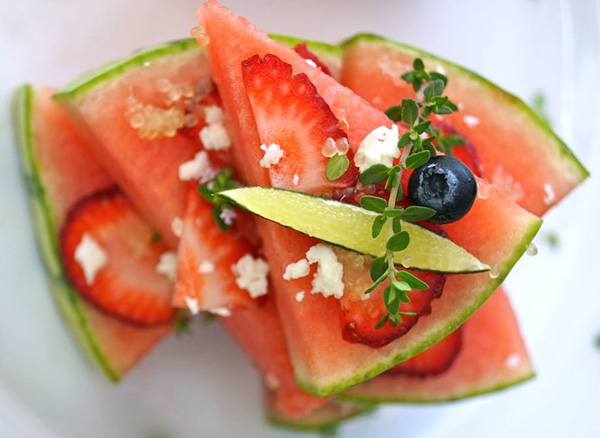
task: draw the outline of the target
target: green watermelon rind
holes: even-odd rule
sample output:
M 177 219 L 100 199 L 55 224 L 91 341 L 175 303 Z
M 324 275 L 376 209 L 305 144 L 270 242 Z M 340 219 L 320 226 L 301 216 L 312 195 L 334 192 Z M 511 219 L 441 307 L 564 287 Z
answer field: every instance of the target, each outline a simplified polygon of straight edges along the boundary
M 53 218 L 54 214 L 47 198 L 33 149 L 32 106 L 34 91 L 32 85 L 23 85 L 16 92 L 14 96 L 14 116 L 22 173 L 26 183 L 31 214 L 34 224 L 37 245 L 54 298 L 66 323 L 89 360 L 112 382 L 117 383 L 121 377 L 111 366 L 104 356 L 96 339 L 88 324 L 88 319 L 80 297 L 74 288 L 70 284 L 65 276 L 61 261 L 57 232 L 57 227 Z
M 111 62 L 85 73 L 63 87 L 55 96 L 56 99 L 62 99 L 67 98 L 73 100 L 86 93 L 98 85 L 118 77 L 130 71 L 144 66 L 145 64 L 161 58 L 167 55 L 171 56 L 180 53 L 188 52 L 192 50 L 204 50 L 193 38 L 186 38 L 166 43 L 141 50 L 128 57 Z
M 269 34 L 269 38 L 280 42 L 293 49 L 298 44 L 303 42 L 307 44 L 307 48 L 319 56 L 326 55 L 341 59 L 344 50 L 339 46 L 333 45 L 318 41 L 308 40 L 291 36 L 276 34 Z
M 428 52 L 397 41 L 390 40 L 378 35 L 369 33 L 359 33 L 343 41 L 339 46 L 344 50 L 353 45 L 360 42 L 377 43 L 385 44 L 395 49 L 410 53 L 426 61 L 428 60 L 436 62 L 450 69 L 454 70 L 459 74 L 481 84 L 491 92 L 494 93 L 496 98 L 503 100 L 514 107 L 516 114 L 521 114 L 524 119 L 529 120 L 548 138 L 548 145 L 553 145 L 563 158 L 578 176 L 580 181 L 586 179 L 590 174 L 566 144 L 559 138 L 546 121 L 545 121 L 531 108 L 522 100 L 518 97 L 508 92 L 492 82 L 475 72 L 453 62 L 435 55 Z
M 344 400 L 352 402 L 365 402 L 378 404 L 382 403 L 415 404 L 433 404 L 455 402 L 497 392 L 502 391 L 526 382 L 535 378 L 537 374 L 532 370 L 527 374 L 514 378 L 505 380 L 489 387 L 482 387 L 466 392 L 452 395 L 448 397 L 438 398 L 428 397 L 424 396 L 420 398 L 408 397 L 400 395 L 391 397 L 382 397 L 370 392 L 366 388 L 361 395 L 354 393 L 347 393 L 343 392 L 337 395 L 340 400 Z
M 434 327 L 428 336 L 422 336 L 407 346 L 404 351 L 388 358 L 377 359 L 374 363 L 368 364 L 351 376 L 341 379 L 330 385 L 316 385 L 307 380 L 304 380 L 302 375 L 297 373 L 296 377 L 298 386 L 309 393 L 318 397 L 322 397 L 341 392 L 345 389 L 368 380 L 382 373 L 395 365 L 408 359 L 418 354 L 447 336 L 461 325 L 485 303 L 495 290 L 499 287 L 518 260 L 523 256 L 542 224 L 542 220 L 534 215 L 529 215 L 528 231 L 522 236 L 521 241 L 515 244 L 512 256 L 507 258 L 500 269 L 498 277 L 489 281 L 485 289 L 477 293 L 472 302 L 471 306 L 462 308 L 460 312 L 445 320 L 441 327 Z

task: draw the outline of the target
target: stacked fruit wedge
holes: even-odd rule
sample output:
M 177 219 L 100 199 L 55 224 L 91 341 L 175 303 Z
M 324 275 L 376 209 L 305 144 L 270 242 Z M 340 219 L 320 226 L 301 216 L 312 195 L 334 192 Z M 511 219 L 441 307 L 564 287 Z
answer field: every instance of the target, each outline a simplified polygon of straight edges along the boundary
M 16 95 L 16 110 L 22 163 L 41 252 L 57 304 L 88 358 L 112 380 L 119 381 L 156 343 L 201 311 L 214 314 L 264 376 L 266 411 L 272 422 L 298 428 L 322 427 L 368 410 L 364 402 L 394 401 L 433 402 L 453 400 L 508 387 L 534 375 L 513 311 L 500 284 L 531 242 L 541 224 L 539 217 L 589 175 L 569 150 L 525 104 L 474 73 L 417 49 L 370 35 L 358 35 L 338 47 L 267 34 L 212 0 L 201 6 L 193 39 L 164 44 L 91 72 L 60 90 L 24 86 Z M 370 188 L 358 183 L 359 171 L 352 161 L 363 139 L 374 130 L 394 125 L 383 111 L 415 93 L 401 78 L 417 57 L 431 70 L 444 71 L 448 78 L 448 95 L 462 110 L 444 119 L 441 129 L 461 135 L 466 144 L 453 150 L 475 175 L 479 192 L 470 211 L 461 219 L 446 225 L 407 225 L 413 244 L 398 262 L 430 287 L 410 292 L 409 314 L 398 324 L 375 328 L 385 310 L 380 290 L 364 296 L 370 284 L 369 269 L 379 250 L 370 236 L 369 212 L 354 205 Z M 333 182 L 327 175 L 329 156 L 323 145 L 333 145 L 351 160 L 348 171 Z

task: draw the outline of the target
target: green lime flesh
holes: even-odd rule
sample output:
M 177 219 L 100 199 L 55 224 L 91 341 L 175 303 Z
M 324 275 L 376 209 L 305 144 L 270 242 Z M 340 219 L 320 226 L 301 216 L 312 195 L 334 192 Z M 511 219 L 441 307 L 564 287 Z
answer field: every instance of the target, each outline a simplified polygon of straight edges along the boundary
M 387 240 L 384 232 L 377 237 L 373 238 L 371 232 L 372 222 L 378 214 L 359 207 L 333 200 L 281 189 L 258 187 L 247 187 L 222 192 L 219 196 L 259 216 L 326 242 L 357 252 L 377 257 L 385 254 Z M 489 270 L 489 266 L 484 264 L 462 248 L 451 241 L 424 228 L 409 222 L 402 222 L 402 229 L 410 234 L 410 245 L 406 249 L 395 254 L 395 262 L 407 268 L 450 273 L 471 273 Z

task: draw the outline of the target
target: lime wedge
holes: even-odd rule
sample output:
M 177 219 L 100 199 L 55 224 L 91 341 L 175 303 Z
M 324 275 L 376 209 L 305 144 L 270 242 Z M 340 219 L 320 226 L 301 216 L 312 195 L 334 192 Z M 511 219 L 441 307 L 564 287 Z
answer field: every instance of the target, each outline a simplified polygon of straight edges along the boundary
M 363 208 L 333 200 L 281 189 L 260 187 L 247 187 L 220 192 L 218 196 L 244 209 L 264 218 L 329 243 L 357 252 L 377 257 L 385 254 L 386 236 L 382 232 L 378 238 L 372 238 L 371 227 L 376 214 Z M 407 268 L 450 273 L 473 273 L 491 269 L 465 250 L 451 241 L 411 222 L 402 222 L 402 229 L 410 234 L 410 245 L 403 251 L 396 253 L 394 262 Z

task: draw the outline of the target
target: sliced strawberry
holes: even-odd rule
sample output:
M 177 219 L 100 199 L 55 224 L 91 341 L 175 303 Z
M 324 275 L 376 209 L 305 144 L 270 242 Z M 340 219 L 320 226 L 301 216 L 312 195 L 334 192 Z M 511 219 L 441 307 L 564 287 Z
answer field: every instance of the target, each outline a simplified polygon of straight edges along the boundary
M 178 250 L 178 271 L 173 304 L 177 307 L 187 307 L 190 300 L 196 300 L 199 310 L 207 310 L 226 307 L 231 309 L 251 305 L 254 301 L 245 290 L 239 288 L 232 273 L 231 268 L 240 258 L 249 253 L 254 255 L 256 251 L 246 237 L 253 238 L 252 220 L 247 213 L 235 210 L 237 217 L 229 230 L 225 232 L 219 229 L 212 215 L 214 205 L 201 197 L 197 191 L 198 184 L 192 182 L 188 191 L 183 231 Z
M 394 374 L 401 374 L 419 377 L 438 375 L 449 369 L 459 353 L 462 345 L 462 329 L 460 328 L 451 334 L 419 354 L 404 362 L 403 362 L 387 371 L 387 373 Z
M 300 55 L 303 59 L 311 61 L 318 67 L 322 70 L 322 72 L 330 76 L 332 75 L 329 69 L 325 64 L 321 62 L 317 55 L 310 51 L 307 47 L 306 41 L 298 44 L 294 47 L 294 51 Z
M 154 231 L 144 222 L 124 196 L 116 188 L 97 193 L 85 198 L 73 207 L 68 216 L 64 227 L 61 233 L 60 248 L 66 276 L 81 295 L 100 309 L 109 314 L 131 322 L 143 325 L 168 323 L 175 312 L 171 306 L 172 281 L 156 271 L 161 255 L 168 249 L 161 240 L 154 242 Z M 104 254 L 104 262 L 95 271 L 93 275 L 85 274 L 81 257 L 76 255 L 78 247 L 91 238 Z
M 375 348 L 384 346 L 408 332 L 420 317 L 431 312 L 430 302 L 441 295 L 445 281 L 445 276 L 437 273 L 412 270 L 408 271 L 429 285 L 429 290 L 413 290 L 408 293 L 411 302 L 402 303 L 400 310 L 404 312 L 411 312 L 417 314 L 413 316 L 402 316 L 402 322 L 393 328 L 389 322 L 380 328 L 375 328 L 380 319 L 388 313 L 384 303 L 382 290 L 386 285 L 385 282 L 370 294 L 369 299 L 362 300 L 364 290 L 346 291 L 340 302 L 342 311 L 341 318 L 343 336 L 348 342 L 360 343 Z
M 267 54 L 263 59 L 256 55 L 242 62 L 242 73 L 245 86 L 256 122 L 261 143 L 266 146 L 275 143 L 283 150 L 283 155 L 278 163 L 271 165 L 268 170 L 272 186 L 315 194 L 323 194 L 324 189 L 346 188 L 356 183 L 358 172 L 353 163 L 344 176 L 332 183 L 326 179 L 326 168 L 329 158 L 323 155 L 322 150 L 326 141 L 341 142 L 347 141 L 346 135 L 332 111 L 305 74 L 293 75 L 292 66 L 282 61 L 276 56 Z M 350 162 L 352 162 L 351 151 L 349 151 Z

